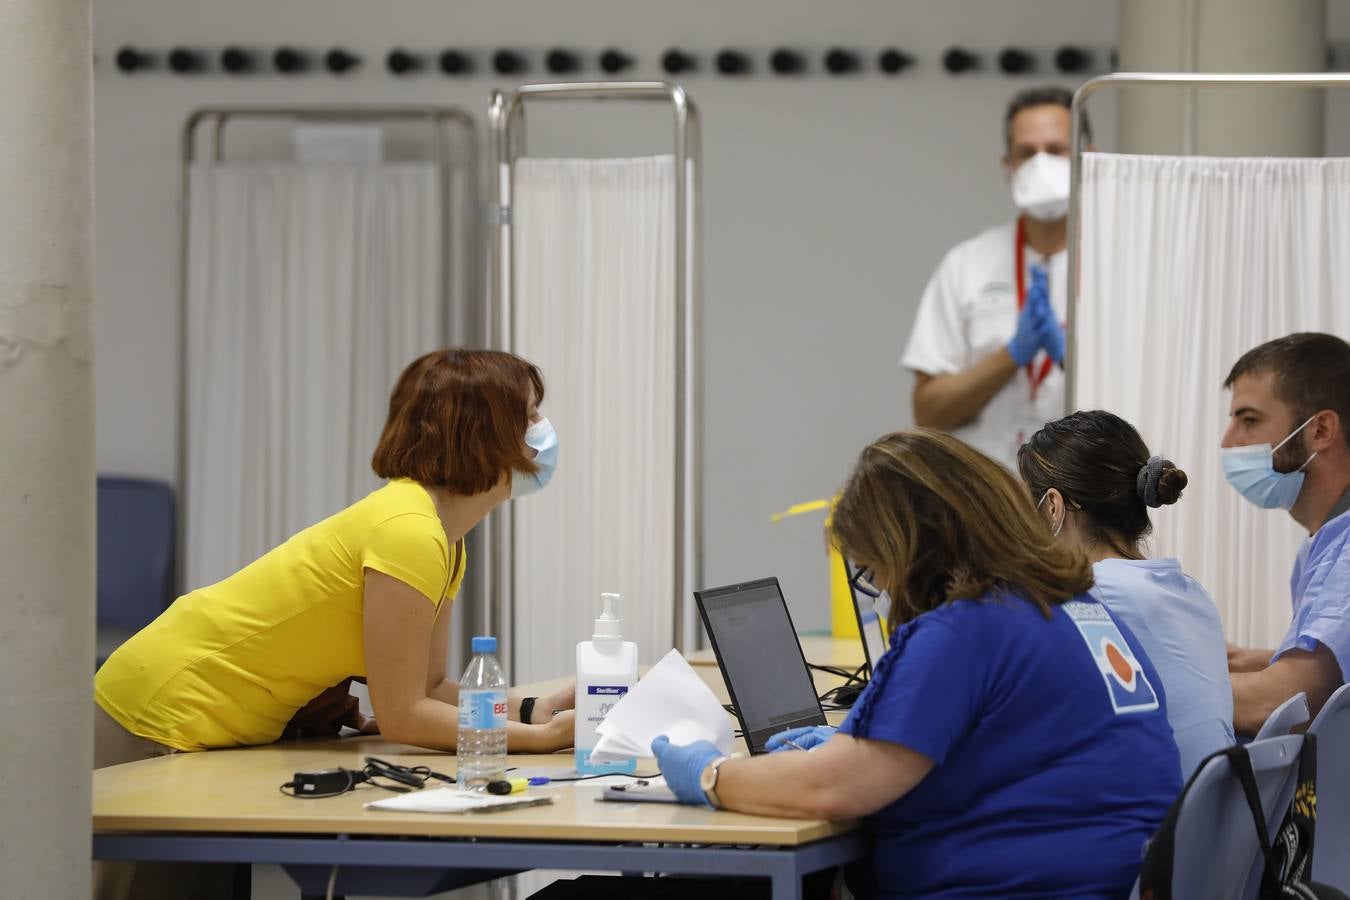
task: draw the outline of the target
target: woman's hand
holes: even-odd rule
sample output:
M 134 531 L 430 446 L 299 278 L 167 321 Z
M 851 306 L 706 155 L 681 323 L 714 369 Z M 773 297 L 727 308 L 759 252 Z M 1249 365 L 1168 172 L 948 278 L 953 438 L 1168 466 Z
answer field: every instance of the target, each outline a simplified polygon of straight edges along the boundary
M 708 806 L 713 805 L 701 785 L 702 774 L 708 765 L 724 755 L 714 744 L 705 740 L 682 746 L 672 745 L 667 736 L 661 735 L 652 740 L 651 749 L 668 786 L 675 794 L 681 803 Z
M 568 709 L 551 716 L 549 721 L 538 726 L 545 734 L 545 741 L 546 749 L 542 752 L 551 752 L 573 748 L 575 736 L 575 714 L 573 710 Z
M 282 734 L 289 737 L 322 736 L 336 736 L 345 725 L 365 734 L 379 734 L 379 728 L 375 718 L 361 715 L 358 699 L 349 693 L 352 678 L 347 678 L 338 684 L 325 690 L 296 712 Z
M 576 686 L 574 678 L 569 683 L 555 691 L 546 697 L 539 698 L 535 704 L 531 719 L 531 724 L 548 724 L 557 712 L 574 709 Z

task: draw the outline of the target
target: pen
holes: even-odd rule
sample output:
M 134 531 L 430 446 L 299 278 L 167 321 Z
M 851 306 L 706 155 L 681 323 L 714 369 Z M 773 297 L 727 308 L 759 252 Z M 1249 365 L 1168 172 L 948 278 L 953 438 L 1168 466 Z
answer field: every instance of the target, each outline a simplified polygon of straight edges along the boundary
M 788 740 L 784 741 L 790 746 L 796 749 L 805 751 L 809 748 L 804 747 L 789 738 Z
M 486 788 L 487 792 L 496 795 L 504 795 L 517 793 L 525 791 L 529 785 L 531 779 L 523 778 L 512 778 L 492 781 L 487 784 Z

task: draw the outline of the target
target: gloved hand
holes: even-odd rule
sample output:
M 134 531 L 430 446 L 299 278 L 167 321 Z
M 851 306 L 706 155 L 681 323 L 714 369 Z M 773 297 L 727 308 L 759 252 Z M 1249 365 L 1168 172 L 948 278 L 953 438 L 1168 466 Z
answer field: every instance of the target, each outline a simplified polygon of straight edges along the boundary
M 702 773 L 709 763 L 724 755 L 714 744 L 705 740 L 682 746 L 671 745 L 668 736 L 660 735 L 652 741 L 651 748 L 668 786 L 682 803 L 712 806 L 700 785 Z
M 1042 324 L 1049 310 L 1048 289 L 1048 280 L 1044 268 L 1040 266 L 1031 266 L 1032 282 L 1019 315 L 1015 334 L 1007 346 L 1008 353 L 1019 367 L 1028 365 L 1042 347 Z
M 1037 331 L 1038 339 L 1041 347 L 1056 364 L 1062 364 L 1064 359 L 1066 342 L 1064 330 L 1052 311 L 1047 308 L 1047 312 L 1042 318 Z
M 832 726 L 804 726 L 787 730 L 774 735 L 767 740 L 764 747 L 770 752 L 778 752 L 786 750 L 809 750 L 822 745 L 832 738 L 838 730 Z

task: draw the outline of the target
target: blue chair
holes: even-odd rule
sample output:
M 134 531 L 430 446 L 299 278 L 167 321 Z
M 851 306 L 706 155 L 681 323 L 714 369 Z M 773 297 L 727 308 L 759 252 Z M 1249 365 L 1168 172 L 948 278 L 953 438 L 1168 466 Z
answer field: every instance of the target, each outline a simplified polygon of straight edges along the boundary
M 1176 827 L 1172 895 L 1191 900 L 1244 900 L 1257 897 L 1263 865 L 1259 840 L 1243 789 L 1227 757 L 1210 758 L 1197 773 L 1182 803 Z M 1290 735 L 1254 741 L 1246 746 L 1254 771 L 1269 834 L 1275 835 L 1290 806 L 1297 781 L 1299 756 L 1304 736 Z M 1139 898 L 1138 882 L 1131 897 Z
M 1311 717 L 1305 692 L 1298 692 L 1276 708 L 1263 724 L 1253 740 L 1259 740 L 1291 734 L 1293 729 L 1308 722 Z
M 1316 735 L 1318 740 L 1317 807 L 1318 812 L 1311 879 L 1350 894 L 1350 804 L 1350 683 L 1335 691 L 1308 728 L 1308 733 Z
M 175 500 L 172 488 L 165 483 L 135 478 L 99 476 L 97 484 L 97 595 L 98 652 L 96 663 L 100 665 L 122 640 L 139 630 L 159 615 L 174 600 L 174 573 L 176 534 Z

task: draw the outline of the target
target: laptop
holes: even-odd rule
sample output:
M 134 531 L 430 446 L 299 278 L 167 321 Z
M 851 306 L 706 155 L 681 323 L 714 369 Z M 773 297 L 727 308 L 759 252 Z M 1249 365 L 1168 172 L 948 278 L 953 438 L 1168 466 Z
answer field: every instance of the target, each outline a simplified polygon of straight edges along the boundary
M 765 753 L 765 742 L 773 735 L 790 728 L 828 724 L 777 579 L 769 578 L 695 592 L 695 598 L 733 704 L 746 744 L 752 754 Z
M 890 614 L 889 597 L 863 583 L 863 570 L 854 567 L 845 559 L 843 563 L 852 596 L 853 605 L 864 653 L 866 674 L 869 679 L 876 663 L 888 648 L 884 619 Z

